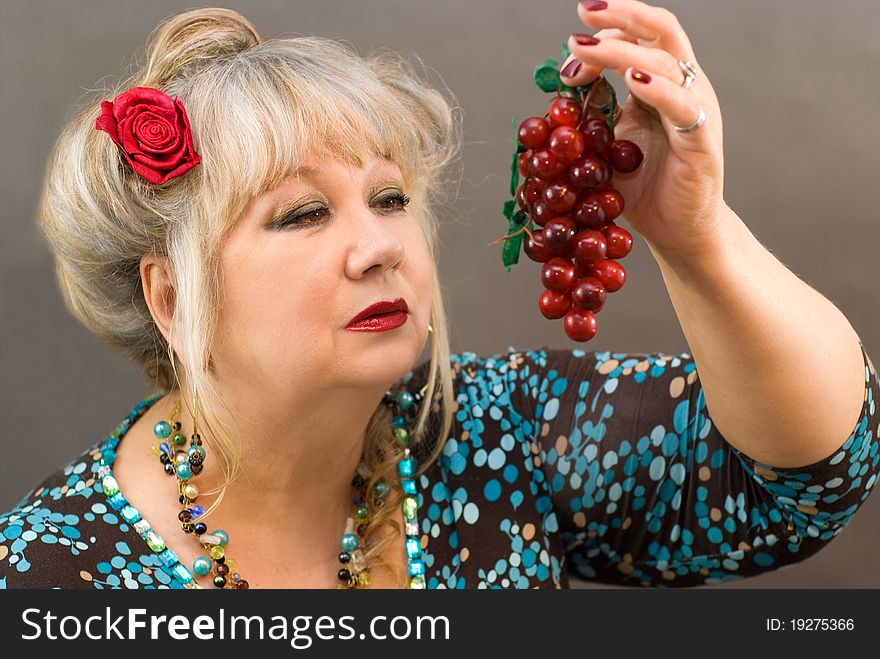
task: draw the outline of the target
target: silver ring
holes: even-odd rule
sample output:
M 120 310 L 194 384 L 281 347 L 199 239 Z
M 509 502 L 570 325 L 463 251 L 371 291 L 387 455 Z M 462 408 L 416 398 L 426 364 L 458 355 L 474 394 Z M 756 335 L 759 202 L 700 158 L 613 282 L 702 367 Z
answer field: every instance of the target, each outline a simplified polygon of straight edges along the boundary
M 673 127 L 676 131 L 684 133 L 691 132 L 699 128 L 705 123 L 706 119 L 706 115 L 704 109 L 701 104 L 700 109 L 700 113 L 698 118 L 692 125 L 685 127 L 680 127 L 673 125 Z
M 685 79 L 682 84 L 682 87 L 686 89 L 690 87 L 697 75 L 697 70 L 694 64 L 688 60 L 680 60 L 678 63 L 680 68 L 685 75 Z

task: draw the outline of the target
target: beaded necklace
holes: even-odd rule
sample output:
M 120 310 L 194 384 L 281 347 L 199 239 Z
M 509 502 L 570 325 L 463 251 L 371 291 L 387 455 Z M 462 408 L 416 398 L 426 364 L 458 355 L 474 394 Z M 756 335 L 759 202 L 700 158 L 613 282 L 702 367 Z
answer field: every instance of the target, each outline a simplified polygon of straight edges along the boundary
M 202 589 L 193 574 L 202 576 L 212 573 L 214 587 L 230 589 L 247 589 L 249 584 L 236 570 L 236 561 L 225 551 L 230 537 L 222 528 L 209 532 L 206 523 L 197 520 L 204 512 L 204 507 L 194 502 L 200 494 L 196 485 L 189 482 L 202 471 L 206 453 L 194 419 L 194 429 L 188 447 L 185 451 L 186 437 L 180 432 L 181 424 L 175 418 L 180 408 L 180 401 L 175 405 L 170 421 L 158 421 L 152 430 L 158 441 L 151 446 L 151 452 L 158 457 L 168 475 L 176 475 L 181 510 L 178 516 L 183 532 L 195 536 L 208 555 L 196 557 L 191 569 L 182 563 L 173 550 L 167 548 L 163 540 L 120 491 L 112 470 L 117 448 L 122 436 L 139 417 L 164 394 L 158 393 L 139 402 L 103 443 L 97 476 L 108 503 L 135 530 L 158 557 L 163 569 L 185 588 Z M 405 425 L 415 417 L 415 404 L 421 402 L 424 396 L 424 388 L 413 395 L 402 388 L 396 395 L 391 391 L 386 392 L 382 401 L 392 412 L 391 426 L 395 441 L 403 447 L 397 467 L 404 498 L 402 504 L 405 527 L 405 553 L 407 561 L 408 589 L 426 589 L 425 566 L 418 537 L 416 470 L 416 461 L 409 446 L 410 437 Z M 371 579 L 361 546 L 369 547 L 369 540 L 364 541 L 363 534 L 369 515 L 365 486 L 370 473 L 363 458 L 351 483 L 358 493 L 352 500 L 356 511 L 348 518 L 340 543 L 341 551 L 338 556 L 341 567 L 337 575 L 340 582 L 335 588 L 359 588 L 368 586 Z M 373 503 L 377 507 L 382 507 L 391 487 L 383 478 L 374 483 Z

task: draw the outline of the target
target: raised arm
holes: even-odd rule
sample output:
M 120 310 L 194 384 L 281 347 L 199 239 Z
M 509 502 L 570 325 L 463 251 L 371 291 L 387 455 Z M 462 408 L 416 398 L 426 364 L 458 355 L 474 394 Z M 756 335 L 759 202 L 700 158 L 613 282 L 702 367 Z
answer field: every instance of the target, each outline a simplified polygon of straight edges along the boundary
M 876 431 L 880 417 L 877 401 L 880 383 L 870 359 L 863 351 L 861 411 L 847 435 L 835 437 L 815 463 L 787 469 L 758 461 L 729 444 L 716 425 L 710 401 L 703 395 L 702 375 L 690 354 L 636 354 L 550 349 L 544 364 L 533 364 L 540 374 L 534 387 L 519 390 L 516 408 L 533 411 L 538 488 L 553 500 L 544 526 L 559 529 L 572 576 L 624 585 L 691 586 L 742 578 L 805 560 L 838 535 L 872 491 L 880 470 Z M 754 443 L 773 442 L 779 426 L 765 430 L 758 428 Z

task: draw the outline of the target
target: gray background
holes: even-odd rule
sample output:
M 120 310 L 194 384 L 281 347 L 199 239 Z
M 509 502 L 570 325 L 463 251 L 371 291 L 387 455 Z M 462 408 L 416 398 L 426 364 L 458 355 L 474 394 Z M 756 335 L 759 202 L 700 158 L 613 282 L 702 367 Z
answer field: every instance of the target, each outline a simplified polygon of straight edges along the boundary
M 842 0 L 832 4 L 815 0 L 668 0 L 662 4 L 678 16 L 718 94 L 725 123 L 726 200 L 770 251 L 845 312 L 876 362 L 880 363 L 880 320 L 873 294 L 880 231 L 876 218 L 877 126 L 880 4 L 874 0 Z M 557 54 L 571 31 L 590 31 L 577 19 L 575 0 L 405 0 L 303 0 L 295 2 L 255 1 L 224 3 L 251 19 L 264 39 L 284 33 L 314 34 L 347 40 L 364 53 L 381 46 L 419 54 L 445 81 L 464 110 L 463 181 L 442 234 L 441 273 L 449 306 L 453 350 L 491 354 L 512 345 L 521 348 L 545 345 L 596 350 L 681 352 L 688 349 L 655 261 L 637 233 L 633 252 L 624 260 L 629 282 L 601 315 L 599 334 L 588 345 L 569 342 L 559 321 L 544 320 L 537 311 L 538 265 L 524 258 L 509 274 L 501 267 L 499 246 L 486 247 L 507 230 L 499 209 L 506 198 L 513 133 L 511 121 L 544 111 L 547 99 L 530 80 L 535 63 Z M 161 18 L 201 4 L 170 0 L 62 2 L 3 0 L 0 6 L 0 123 L 3 127 L 0 167 L 0 329 L 0 417 L 3 425 L 4 455 L 0 462 L 0 511 L 10 508 L 33 484 L 110 431 L 146 391 L 135 368 L 76 323 L 65 310 L 53 278 L 51 258 L 35 230 L 35 211 L 47 153 L 77 99 L 103 77 L 120 75 Z M 831 547 L 800 564 L 725 587 L 880 587 L 880 557 L 875 547 L 880 529 L 880 498 L 875 494 Z M 607 73 L 624 100 L 625 84 L 614 72 Z

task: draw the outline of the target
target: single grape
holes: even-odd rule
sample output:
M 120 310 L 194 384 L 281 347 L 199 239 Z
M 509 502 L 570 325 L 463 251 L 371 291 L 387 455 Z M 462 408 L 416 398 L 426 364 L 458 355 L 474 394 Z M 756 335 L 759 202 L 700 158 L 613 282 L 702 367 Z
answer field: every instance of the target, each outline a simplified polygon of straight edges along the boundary
M 607 187 L 597 192 L 599 196 L 602 206 L 605 212 L 606 221 L 614 220 L 622 214 L 624 209 L 624 200 L 622 195 L 615 189 L 611 187 Z
M 613 139 L 612 133 L 605 120 L 594 117 L 585 120 L 578 129 L 583 133 L 585 142 L 585 150 L 599 155 L 607 160 L 610 153 L 610 145 Z
M 569 183 L 555 183 L 546 186 L 543 191 L 542 197 L 551 211 L 560 214 L 565 214 L 572 210 L 577 200 L 578 196 L 576 192 Z M 528 193 L 525 198 L 528 200 Z
M 611 169 L 605 161 L 595 155 L 588 153 L 574 161 L 569 168 L 569 179 L 576 188 L 590 190 L 598 188 L 607 184 L 611 181 L 612 174 Z
M 542 200 L 538 200 L 531 206 L 531 217 L 537 225 L 544 227 L 549 220 L 558 215 L 550 210 L 546 202 Z
M 601 230 L 607 241 L 607 258 L 618 259 L 626 257 L 631 252 L 633 244 L 633 236 L 624 228 L 613 224 Z
M 560 159 L 547 149 L 540 149 L 533 152 L 530 162 L 530 171 L 532 174 L 548 181 L 555 181 L 564 177 L 567 173 L 567 166 Z
M 541 274 L 541 280 L 545 288 L 558 292 L 565 292 L 569 290 L 575 280 L 575 266 L 570 260 L 559 257 L 554 257 L 544 264 Z
M 536 149 L 542 147 L 548 139 L 551 132 L 551 126 L 544 118 L 535 116 L 525 119 L 520 125 L 518 129 L 518 139 L 520 143 L 528 149 Z
M 577 159 L 584 152 L 585 142 L 582 133 L 572 127 L 563 125 L 556 128 L 552 131 L 548 143 L 550 151 L 565 163 L 570 163 Z
M 596 315 L 593 311 L 588 310 L 577 307 L 573 307 L 563 316 L 563 327 L 567 336 L 573 340 L 578 341 L 587 341 L 593 338 L 597 332 L 598 326 Z
M 552 259 L 554 255 L 549 251 L 544 243 L 544 236 L 543 231 L 533 231 L 530 236 L 527 235 L 523 244 L 524 251 L 528 257 L 532 260 L 540 263 L 544 263 Z
M 568 293 L 554 291 L 545 289 L 541 294 L 539 298 L 539 308 L 542 314 L 548 319 L 557 319 L 562 318 L 571 307 L 571 301 Z
M 547 114 L 547 120 L 551 129 L 561 126 L 576 127 L 581 117 L 581 106 L 579 102 L 574 99 L 563 97 L 559 97 L 551 104 Z
M 630 173 L 636 170 L 641 164 L 643 160 L 643 154 L 639 147 L 633 142 L 628 140 L 614 140 L 610 146 L 610 161 L 613 168 L 617 171 L 623 173 Z
M 606 258 L 598 263 L 590 264 L 589 267 L 592 276 L 596 277 L 601 281 L 607 292 L 615 292 L 621 289 L 625 283 L 626 279 L 626 273 L 624 268 L 618 261 Z
M 582 196 L 576 204 L 572 213 L 572 217 L 579 228 L 586 229 L 597 229 L 603 225 L 606 221 L 606 212 L 599 196 L 593 192 Z
M 529 212 L 529 205 L 526 199 L 525 191 L 528 181 L 525 181 L 518 186 L 515 195 L 518 207 L 525 212 Z
M 563 256 L 573 250 L 572 238 L 576 235 L 577 230 L 575 225 L 571 218 L 564 216 L 560 216 L 549 220 L 544 227 L 543 232 L 544 232 L 545 244 L 550 251 L 558 256 Z
M 521 176 L 526 177 L 529 175 L 529 169 L 530 161 L 532 154 L 532 149 L 527 149 L 527 150 L 519 154 L 518 168 Z
M 542 179 L 532 177 L 526 180 L 523 194 L 525 201 L 529 208 L 533 207 L 535 203 L 543 198 L 544 192 L 548 185 L 548 183 Z
M 600 310 L 604 305 L 606 298 L 606 291 L 602 282 L 598 278 L 592 277 L 585 277 L 576 280 L 572 286 L 570 291 L 571 301 L 574 306 L 596 312 Z
M 573 240 L 575 258 L 582 263 L 596 263 L 606 258 L 607 244 L 606 236 L 602 232 L 588 229 L 580 231 L 576 234 Z

